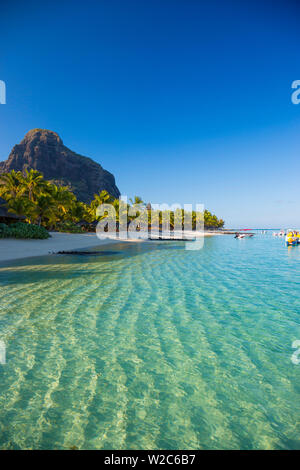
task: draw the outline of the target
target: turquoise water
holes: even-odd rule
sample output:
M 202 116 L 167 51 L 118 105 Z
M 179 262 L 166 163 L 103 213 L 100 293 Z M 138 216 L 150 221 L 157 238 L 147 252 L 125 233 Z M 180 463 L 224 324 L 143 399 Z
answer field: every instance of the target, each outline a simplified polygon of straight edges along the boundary
M 300 337 L 300 247 L 285 248 L 283 240 L 258 235 L 255 239 L 235 240 L 230 236 L 207 238 L 201 251 L 186 251 L 183 243 L 125 244 L 106 246 L 104 250 L 115 250 L 103 256 L 49 256 L 0 265 L 0 338 L 6 342 L 8 363 L 0 366 L 0 449 L 68 449 L 74 446 L 84 449 L 300 449 L 300 366 L 292 363 L 292 342 Z

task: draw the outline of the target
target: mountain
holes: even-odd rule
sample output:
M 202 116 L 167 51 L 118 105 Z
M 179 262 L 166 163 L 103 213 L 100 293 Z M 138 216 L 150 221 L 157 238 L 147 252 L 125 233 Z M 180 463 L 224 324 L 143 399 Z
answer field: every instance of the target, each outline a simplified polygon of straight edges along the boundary
M 39 171 L 43 174 L 45 179 L 49 180 L 57 184 L 69 186 L 80 201 L 89 202 L 93 199 L 94 194 L 102 190 L 107 190 L 113 197 L 119 197 L 120 193 L 116 185 L 114 176 L 97 163 L 90 158 L 77 154 L 65 146 L 58 134 L 50 130 L 38 129 L 33 129 L 26 134 L 23 140 L 19 144 L 14 146 L 7 160 L 0 163 L 0 173 L 9 172 L 13 169 L 17 171 L 23 171 L 31 168 Z

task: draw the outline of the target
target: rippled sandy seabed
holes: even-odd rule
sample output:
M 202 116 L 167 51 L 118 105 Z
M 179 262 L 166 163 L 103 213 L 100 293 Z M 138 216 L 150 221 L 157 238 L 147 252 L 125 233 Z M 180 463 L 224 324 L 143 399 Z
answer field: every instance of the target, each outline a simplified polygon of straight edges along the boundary
M 103 256 L 48 256 L 0 265 L 0 337 L 7 346 L 7 363 L 0 366 L 0 449 L 67 449 L 74 446 L 85 449 L 300 449 L 300 366 L 292 363 L 292 342 L 300 337 L 300 247 L 285 248 L 283 241 L 257 235 L 255 239 L 235 240 L 230 236 L 206 238 L 204 250 L 186 251 L 182 242 L 123 244 L 100 247 L 108 253 Z

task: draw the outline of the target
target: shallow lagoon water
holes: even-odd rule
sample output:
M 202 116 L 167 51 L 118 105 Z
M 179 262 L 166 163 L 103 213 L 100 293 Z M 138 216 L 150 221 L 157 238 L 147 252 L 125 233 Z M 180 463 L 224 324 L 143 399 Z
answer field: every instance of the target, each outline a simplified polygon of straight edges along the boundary
M 74 447 L 88 449 L 300 449 L 300 366 L 292 363 L 292 342 L 300 337 L 300 247 L 285 248 L 283 240 L 258 235 L 252 239 L 236 240 L 230 236 L 206 238 L 203 250 L 185 251 L 183 242 L 108 245 L 100 248 L 109 252 L 103 256 L 50 256 L 17 261 L 0 265 L 0 339 L 6 343 L 6 364 L 0 366 L 0 449 L 68 449 Z

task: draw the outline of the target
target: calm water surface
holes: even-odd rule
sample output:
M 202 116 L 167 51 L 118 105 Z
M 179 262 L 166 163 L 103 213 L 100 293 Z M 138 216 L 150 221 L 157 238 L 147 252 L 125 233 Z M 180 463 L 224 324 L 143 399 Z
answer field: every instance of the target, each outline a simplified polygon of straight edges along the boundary
M 255 239 L 235 240 L 229 236 L 208 238 L 201 251 L 186 251 L 183 243 L 123 244 L 104 247 L 109 252 L 104 256 L 49 256 L 0 265 L 0 337 L 7 345 L 7 363 L 0 366 L 0 449 L 67 449 L 74 446 L 85 449 L 300 449 L 300 366 L 292 363 L 292 342 L 300 337 L 300 247 L 285 248 L 283 240 L 259 235 Z

